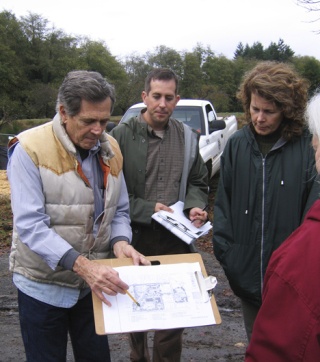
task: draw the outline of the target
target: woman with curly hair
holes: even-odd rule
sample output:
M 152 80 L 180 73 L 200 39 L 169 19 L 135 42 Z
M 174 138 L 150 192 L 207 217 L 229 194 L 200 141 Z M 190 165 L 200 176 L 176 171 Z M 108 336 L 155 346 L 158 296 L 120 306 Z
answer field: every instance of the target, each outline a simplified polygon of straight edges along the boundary
M 248 338 L 250 341 L 253 324 L 260 307 L 264 276 L 271 255 L 282 243 L 302 222 L 306 212 L 318 197 L 318 186 L 315 180 L 316 173 L 313 149 L 311 145 L 312 138 L 305 123 L 304 114 L 308 96 L 308 84 L 289 64 L 275 62 L 261 62 L 245 75 L 237 96 L 242 102 L 248 124 L 238 131 L 229 139 L 221 159 L 220 178 L 214 208 L 213 243 L 214 253 L 224 270 L 233 291 L 241 300 L 245 326 Z
M 320 264 L 320 244 L 319 240 L 320 228 L 320 200 L 317 200 L 310 209 L 303 223 L 272 255 L 265 275 L 262 305 L 257 316 L 253 330 L 251 341 L 246 353 L 246 362 L 268 362 L 297 361 L 312 362 L 320 360 L 320 290 L 319 286 Z M 316 168 L 320 174 L 320 93 L 318 92 L 310 101 L 307 106 L 306 117 L 310 131 L 313 135 L 312 143 L 315 153 Z

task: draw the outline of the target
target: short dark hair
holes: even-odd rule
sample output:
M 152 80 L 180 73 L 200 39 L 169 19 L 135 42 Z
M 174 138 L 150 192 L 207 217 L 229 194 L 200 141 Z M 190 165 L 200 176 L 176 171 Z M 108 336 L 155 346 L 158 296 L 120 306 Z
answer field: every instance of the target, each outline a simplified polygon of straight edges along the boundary
M 154 80 L 158 80 L 165 81 L 174 80 L 176 85 L 175 94 L 178 94 L 178 89 L 179 81 L 177 76 L 171 69 L 165 68 L 156 68 L 149 72 L 145 80 L 145 91 L 148 95 L 151 89 L 151 81 Z
M 91 102 L 99 102 L 103 101 L 110 96 L 111 102 L 111 114 L 113 110 L 115 101 L 115 91 L 113 86 L 105 80 L 105 78 L 98 72 L 82 70 L 78 70 L 69 72 L 63 81 L 59 89 L 56 108 L 57 112 L 59 111 L 59 106 L 62 105 L 65 107 L 66 113 L 72 116 L 76 115 L 80 112 L 81 106 L 81 101 L 84 100 Z

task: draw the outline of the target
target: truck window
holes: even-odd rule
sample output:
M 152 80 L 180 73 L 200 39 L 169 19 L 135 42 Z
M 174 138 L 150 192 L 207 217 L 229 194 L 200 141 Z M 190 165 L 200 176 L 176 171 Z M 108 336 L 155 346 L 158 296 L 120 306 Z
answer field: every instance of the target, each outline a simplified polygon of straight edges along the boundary
M 195 130 L 200 134 L 204 134 L 204 122 L 201 107 L 193 106 L 195 107 L 185 106 L 177 106 L 173 112 L 173 117 L 189 126 Z

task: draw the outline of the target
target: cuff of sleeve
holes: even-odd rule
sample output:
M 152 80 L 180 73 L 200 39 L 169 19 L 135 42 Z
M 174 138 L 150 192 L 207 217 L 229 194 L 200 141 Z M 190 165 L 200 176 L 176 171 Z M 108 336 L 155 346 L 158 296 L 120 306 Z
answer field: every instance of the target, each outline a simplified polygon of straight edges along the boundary
M 113 248 L 116 242 L 121 241 L 127 241 L 129 245 L 130 244 L 131 244 L 130 240 L 126 237 L 122 236 L 120 236 L 113 238 L 110 242 L 110 246 L 113 251 Z
M 75 261 L 81 254 L 74 249 L 72 248 L 67 251 L 60 260 L 58 265 L 68 270 L 73 270 L 73 268 Z

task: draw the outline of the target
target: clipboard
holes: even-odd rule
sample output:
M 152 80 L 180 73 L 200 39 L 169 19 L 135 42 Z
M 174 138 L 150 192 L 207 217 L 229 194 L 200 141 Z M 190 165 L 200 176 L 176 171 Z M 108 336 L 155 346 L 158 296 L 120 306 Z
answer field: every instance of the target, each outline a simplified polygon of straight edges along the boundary
M 160 262 L 160 264 L 196 263 L 197 261 L 200 265 L 201 271 L 203 276 L 201 285 L 199 285 L 199 288 L 204 297 L 209 297 L 214 317 L 217 324 L 221 324 L 221 318 L 212 290 L 208 290 L 207 283 L 203 283 L 203 281 L 211 282 L 210 278 L 213 277 L 208 277 L 201 255 L 198 253 L 190 253 L 186 254 L 162 255 L 145 257 L 152 262 L 156 263 Z M 109 334 L 105 330 L 102 301 L 93 293 L 92 293 L 94 317 L 96 333 L 99 335 Z M 113 267 L 128 266 L 133 265 L 132 258 L 113 258 L 111 259 L 107 259 L 95 260 L 95 262 L 107 265 Z

